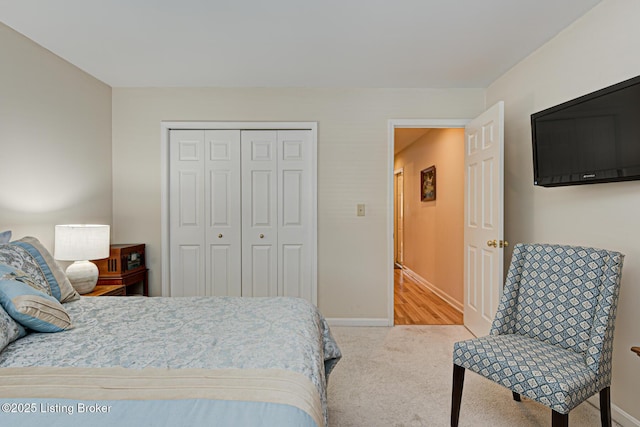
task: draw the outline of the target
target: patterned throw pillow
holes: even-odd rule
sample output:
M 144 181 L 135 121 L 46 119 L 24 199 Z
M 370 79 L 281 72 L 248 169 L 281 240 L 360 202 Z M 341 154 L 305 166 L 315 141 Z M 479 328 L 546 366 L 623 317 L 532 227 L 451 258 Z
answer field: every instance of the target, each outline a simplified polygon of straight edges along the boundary
M 11 317 L 23 326 L 38 332 L 58 332 L 72 328 L 70 317 L 60 302 L 53 297 L 42 292 L 38 291 L 25 283 L 13 280 L 0 280 L 0 304 Z
M 0 306 L 0 352 L 8 345 L 17 339 L 22 337 L 26 335 L 25 329 L 19 324 Z
M 23 271 L 8 265 L 0 263 L 0 280 L 13 280 L 17 281 L 22 282 L 41 292 L 51 295 L 51 291 L 48 285 L 39 283 L 36 281 L 29 275 Z
M 71 285 L 64 272 L 45 247 L 35 237 L 25 237 L 25 238 L 5 244 L 0 244 L 0 263 L 8 265 L 24 272 L 35 282 L 43 288 L 46 289 L 45 293 L 51 295 L 62 303 L 79 299 L 79 295 Z

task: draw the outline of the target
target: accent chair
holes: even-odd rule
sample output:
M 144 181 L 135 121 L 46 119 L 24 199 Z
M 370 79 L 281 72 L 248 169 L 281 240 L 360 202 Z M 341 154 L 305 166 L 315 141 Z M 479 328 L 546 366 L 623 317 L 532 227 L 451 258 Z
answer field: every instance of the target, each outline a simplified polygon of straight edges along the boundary
M 514 400 L 519 401 L 521 395 L 541 403 L 552 409 L 552 423 L 553 427 L 568 426 L 568 415 L 571 410 L 596 393 L 600 393 L 601 425 L 611 427 L 610 391 L 614 326 L 624 254 L 616 252 L 584 247 L 543 244 L 517 244 L 514 248 L 502 298 L 488 336 L 457 342 L 453 351 L 453 383 L 451 417 L 451 426 L 458 427 L 465 370 L 470 370 L 511 390 Z

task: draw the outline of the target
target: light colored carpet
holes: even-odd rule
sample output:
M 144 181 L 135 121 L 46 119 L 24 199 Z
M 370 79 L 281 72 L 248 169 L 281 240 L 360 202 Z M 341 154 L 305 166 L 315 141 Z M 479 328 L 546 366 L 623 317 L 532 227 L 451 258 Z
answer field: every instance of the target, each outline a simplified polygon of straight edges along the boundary
M 343 358 L 336 366 L 329 379 L 328 392 L 330 427 L 366 427 L 387 426 L 401 427 L 448 426 L 450 418 L 452 372 L 452 350 L 454 342 L 473 337 L 463 326 L 397 326 L 389 328 L 333 327 L 332 332 L 342 350 Z M 551 426 L 551 410 L 533 401 L 523 398 L 521 402 L 514 402 L 510 391 L 467 370 L 465 377 L 459 426 Z M 570 426 L 600 426 L 599 411 L 588 403 L 583 403 L 569 414 Z

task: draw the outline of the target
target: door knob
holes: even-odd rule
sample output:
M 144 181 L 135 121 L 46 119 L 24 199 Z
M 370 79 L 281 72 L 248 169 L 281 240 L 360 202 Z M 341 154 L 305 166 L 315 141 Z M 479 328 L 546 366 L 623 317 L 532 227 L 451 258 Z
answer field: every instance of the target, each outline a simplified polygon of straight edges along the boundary
M 497 240 L 488 240 L 487 243 L 488 246 L 491 247 L 497 248 L 498 246 Z
M 224 235 L 220 233 L 219 235 L 218 233 L 218 238 L 222 238 L 223 236 Z
M 501 240 L 499 242 L 499 246 L 500 248 L 504 247 L 508 247 L 509 243 L 508 241 L 504 240 L 505 241 Z
M 261 239 L 264 238 L 264 234 L 260 234 L 259 236 Z

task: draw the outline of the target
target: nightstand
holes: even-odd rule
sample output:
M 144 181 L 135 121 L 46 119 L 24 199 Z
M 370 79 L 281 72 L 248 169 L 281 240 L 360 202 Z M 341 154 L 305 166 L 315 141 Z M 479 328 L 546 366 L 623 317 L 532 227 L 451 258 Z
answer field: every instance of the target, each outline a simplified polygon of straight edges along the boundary
M 148 296 L 148 270 L 145 264 L 145 244 L 112 244 L 110 248 L 110 254 L 109 258 L 94 261 L 99 270 L 99 274 L 97 286 L 124 286 L 124 295 L 141 295 Z
M 92 292 L 82 295 L 83 296 L 95 297 L 100 296 L 122 296 L 126 295 L 125 290 L 125 285 L 97 285 Z
M 140 295 L 140 291 L 136 292 L 132 289 L 137 285 L 139 290 L 141 285 L 141 295 L 148 296 L 148 269 L 144 268 L 144 270 L 128 274 L 113 276 L 99 276 L 97 286 L 121 286 L 124 290 L 124 295 Z

